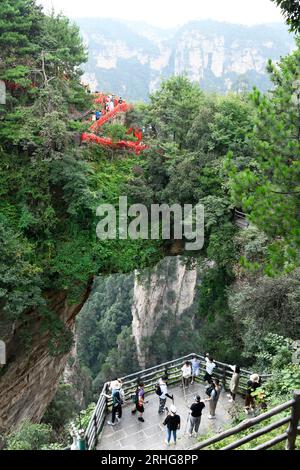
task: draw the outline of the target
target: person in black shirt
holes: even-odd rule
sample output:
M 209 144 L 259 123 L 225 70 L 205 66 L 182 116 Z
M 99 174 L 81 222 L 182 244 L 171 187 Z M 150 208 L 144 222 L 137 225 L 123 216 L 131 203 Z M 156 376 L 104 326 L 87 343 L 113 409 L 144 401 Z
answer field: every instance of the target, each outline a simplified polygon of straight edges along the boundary
M 202 412 L 205 407 L 205 405 L 201 400 L 200 396 L 198 394 L 195 398 L 195 402 L 192 405 L 190 409 L 189 426 L 189 436 L 192 437 L 194 431 L 197 436 L 199 429 L 199 427 L 201 422 Z
M 166 443 L 168 447 L 170 444 L 171 438 L 171 434 L 173 434 L 174 443 L 176 446 L 177 436 L 177 432 L 180 428 L 180 417 L 177 413 L 176 407 L 172 404 L 170 408 L 170 412 L 167 416 L 163 424 L 163 425 L 167 426 L 167 430 Z

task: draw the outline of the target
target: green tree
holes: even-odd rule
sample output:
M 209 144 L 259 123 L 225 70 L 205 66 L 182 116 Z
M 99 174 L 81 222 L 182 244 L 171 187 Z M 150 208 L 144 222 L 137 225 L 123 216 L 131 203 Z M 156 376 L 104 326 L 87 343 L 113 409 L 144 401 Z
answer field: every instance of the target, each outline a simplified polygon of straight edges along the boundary
M 7 439 L 7 450 L 40 450 L 44 447 L 51 444 L 53 437 L 53 431 L 50 425 L 44 424 L 36 424 L 24 421 L 18 429 L 10 434 Z
M 300 32 L 300 5 L 298 0 L 272 0 L 276 5 L 280 7 L 283 14 L 288 24 L 291 28 L 291 31 Z
M 2 73 L 7 60 L 11 68 L 19 66 L 25 62 L 27 63 L 30 57 L 35 58 L 39 48 L 38 44 L 42 34 L 42 26 L 43 16 L 41 7 L 36 5 L 36 0 L 2 0 L 0 7 L 0 42 L 1 52 L 0 73 Z
M 292 273 L 275 278 L 270 278 L 265 276 L 261 277 L 257 275 L 245 282 L 242 288 L 232 287 L 229 294 L 229 306 L 231 311 L 236 325 L 243 339 L 243 356 L 247 359 L 253 360 L 257 355 L 257 351 L 266 334 L 271 333 L 297 339 L 300 333 L 300 325 L 298 312 L 300 304 L 300 289 L 299 268 Z
M 154 123 L 160 139 L 172 140 L 178 144 L 180 148 L 186 145 L 188 132 L 194 117 L 203 98 L 203 94 L 197 84 L 192 83 L 189 79 L 184 76 L 177 76 L 169 79 L 163 82 L 160 90 L 150 96 L 151 102 L 149 110 L 152 121 Z
M 299 137 L 300 133 L 299 120 L 300 112 L 299 83 L 300 52 L 299 47 L 295 52 L 281 61 L 278 67 L 270 63 L 269 70 L 276 89 L 270 94 L 263 96 L 256 90 L 252 96 L 256 109 L 255 129 L 252 135 L 252 140 L 255 151 L 255 158 L 251 167 L 240 172 L 236 166 L 232 174 L 231 187 L 233 199 L 237 205 L 243 207 L 250 220 L 266 233 L 270 241 L 268 258 L 266 262 L 266 272 L 271 275 L 293 269 L 299 264 L 300 230 L 299 208 L 300 200 L 300 154 Z M 234 153 L 231 157 L 234 163 Z
M 57 433 L 61 433 L 63 429 L 76 415 L 78 411 L 78 406 L 72 394 L 72 386 L 68 384 L 61 383 L 56 393 L 54 398 L 47 408 L 45 413 L 43 417 L 43 423 L 51 426 L 53 430 Z
M 112 139 L 112 142 L 115 143 L 119 141 L 120 140 L 131 140 L 135 141 L 137 139 L 132 136 L 127 134 L 127 129 L 125 126 L 115 123 L 117 124 L 108 124 L 103 127 L 103 133 Z

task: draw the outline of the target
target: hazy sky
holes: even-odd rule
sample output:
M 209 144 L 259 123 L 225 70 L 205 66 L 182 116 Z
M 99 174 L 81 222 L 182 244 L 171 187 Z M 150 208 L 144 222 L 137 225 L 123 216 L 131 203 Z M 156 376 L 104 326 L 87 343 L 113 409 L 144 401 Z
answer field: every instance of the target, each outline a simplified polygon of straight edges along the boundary
M 212 18 L 211 19 L 236 23 L 249 24 L 255 24 L 269 22 L 283 21 L 279 8 L 270 0 L 79 0 L 38 0 L 38 3 L 44 5 L 48 10 L 52 5 L 56 11 L 61 11 L 70 17 L 105 17 L 147 21 L 148 23 L 163 27 L 175 26 L 191 20 Z

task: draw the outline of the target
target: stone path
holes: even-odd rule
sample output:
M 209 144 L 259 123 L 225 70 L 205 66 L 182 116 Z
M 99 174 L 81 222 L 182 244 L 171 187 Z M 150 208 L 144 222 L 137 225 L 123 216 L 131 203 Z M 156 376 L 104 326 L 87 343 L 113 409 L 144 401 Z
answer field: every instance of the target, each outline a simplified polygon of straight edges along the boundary
M 122 421 L 114 427 L 110 426 L 106 423 L 100 436 L 97 450 L 166 450 L 165 437 L 166 432 L 165 428 L 162 424 L 165 418 L 165 415 L 158 415 L 158 405 L 159 399 L 157 395 L 153 394 L 145 398 L 150 402 L 145 404 L 144 423 L 137 421 L 138 416 L 131 414 L 132 405 L 124 406 Z M 170 389 L 173 394 L 178 413 L 181 417 L 181 429 L 178 434 L 177 446 L 171 444 L 170 449 L 185 450 L 197 442 L 196 438 L 190 438 L 187 433 L 187 426 L 188 408 L 193 402 L 196 394 L 200 394 L 202 399 L 207 398 L 204 385 L 194 384 L 189 387 L 186 394 L 186 402 L 184 396 L 183 389 L 180 387 Z M 200 426 L 199 435 L 205 435 L 209 432 L 217 433 L 231 422 L 229 411 L 234 405 L 228 402 L 226 392 L 222 392 L 218 404 L 216 414 L 216 420 L 208 420 L 209 404 L 207 403 L 203 413 L 201 425 Z M 167 407 L 172 404 L 171 400 L 167 399 Z M 110 415 L 106 418 L 110 419 Z

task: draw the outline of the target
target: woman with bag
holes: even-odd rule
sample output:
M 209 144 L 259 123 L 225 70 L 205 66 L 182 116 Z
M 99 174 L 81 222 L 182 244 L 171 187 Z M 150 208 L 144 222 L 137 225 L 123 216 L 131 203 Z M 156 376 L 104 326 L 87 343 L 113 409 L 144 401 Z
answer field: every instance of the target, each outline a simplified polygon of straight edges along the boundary
M 122 388 L 122 381 L 119 379 L 115 379 L 114 381 L 110 383 L 111 395 L 102 393 L 107 399 L 112 399 L 112 417 L 111 421 L 108 421 L 107 424 L 111 426 L 115 426 L 115 421 L 120 422 L 120 421 L 122 417 L 122 407 L 124 396 L 124 394 Z
M 216 419 L 215 413 L 216 411 L 217 403 L 218 403 L 222 388 L 218 379 L 215 379 L 212 383 L 208 388 L 206 392 L 210 397 L 211 398 L 204 400 L 209 402 L 210 416 L 209 414 L 208 419 Z

